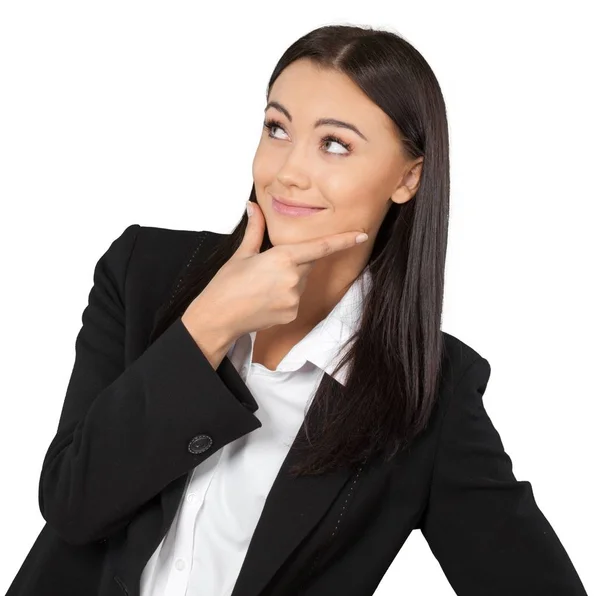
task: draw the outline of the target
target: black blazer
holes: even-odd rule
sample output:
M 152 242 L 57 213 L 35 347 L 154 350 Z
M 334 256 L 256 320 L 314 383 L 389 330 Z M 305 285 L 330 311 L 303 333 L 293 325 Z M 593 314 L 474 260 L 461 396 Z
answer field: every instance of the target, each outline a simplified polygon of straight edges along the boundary
M 227 356 L 215 372 L 179 318 L 147 348 L 159 307 L 171 299 L 181 277 L 193 259 L 201 259 L 222 235 L 213 232 L 181 231 L 135 225 L 128 226 L 97 262 L 89 298 L 75 344 L 76 356 L 57 430 L 44 458 L 39 484 L 39 505 L 45 524 L 8 591 L 7 596 L 138 596 L 141 571 L 172 523 L 189 472 L 228 443 L 262 426 L 254 414 L 259 406 Z M 374 459 L 353 472 L 342 470 L 319 477 L 288 478 L 283 469 L 295 461 L 291 450 L 267 498 L 232 596 L 267 596 L 304 594 L 308 596 L 371 596 L 412 530 L 419 528 L 458 596 L 580 596 L 586 594 L 576 570 L 553 529 L 536 504 L 530 482 L 514 479 L 511 461 L 481 401 L 491 372 L 488 361 L 460 340 L 444 332 L 443 379 L 430 425 L 411 448 L 390 462 Z

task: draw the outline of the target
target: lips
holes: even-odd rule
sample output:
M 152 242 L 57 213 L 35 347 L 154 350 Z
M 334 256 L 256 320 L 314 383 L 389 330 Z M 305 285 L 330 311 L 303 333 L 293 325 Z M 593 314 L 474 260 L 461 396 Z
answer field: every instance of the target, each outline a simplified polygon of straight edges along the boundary
M 319 209 L 324 209 L 324 207 L 300 203 L 296 203 L 275 195 L 270 195 L 282 204 L 292 207 L 302 208 Z
M 308 216 L 316 214 L 326 210 L 326 208 L 302 207 L 290 206 L 279 201 L 274 196 L 272 199 L 272 207 L 273 211 L 282 215 L 296 217 Z

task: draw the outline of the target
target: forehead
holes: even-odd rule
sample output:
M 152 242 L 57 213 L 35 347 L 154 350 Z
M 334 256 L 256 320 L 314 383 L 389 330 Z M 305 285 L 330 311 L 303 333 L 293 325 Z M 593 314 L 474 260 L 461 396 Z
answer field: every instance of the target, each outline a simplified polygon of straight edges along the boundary
M 308 59 L 299 59 L 285 68 L 274 82 L 268 97 L 268 101 L 277 100 L 291 112 L 294 125 L 303 123 L 311 125 L 316 118 L 329 117 L 352 122 L 370 138 L 369 133 L 374 137 L 378 134 L 389 134 L 394 132 L 393 122 L 348 76 L 338 71 L 319 67 Z

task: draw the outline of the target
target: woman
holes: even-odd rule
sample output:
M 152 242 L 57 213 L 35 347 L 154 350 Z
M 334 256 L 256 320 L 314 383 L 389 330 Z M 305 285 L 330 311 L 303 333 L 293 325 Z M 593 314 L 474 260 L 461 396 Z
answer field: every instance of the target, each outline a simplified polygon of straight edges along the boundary
M 514 478 L 511 461 L 482 403 L 491 365 L 471 347 L 440 329 L 449 210 L 448 128 L 442 94 L 431 68 L 412 46 L 392 32 L 349 26 L 326 26 L 304 35 L 283 54 L 269 82 L 264 127 L 253 163 L 251 208 L 230 235 L 130 225 L 96 263 L 93 285 L 76 342 L 76 357 L 57 431 L 44 459 L 39 487 L 39 509 L 47 522 L 9 589 L 8 596 L 159 595 L 261 596 L 290 594 L 363 596 L 372 594 L 413 528 L 421 530 L 457 595 L 582 595 L 586 592 L 568 555 L 535 501 L 531 483 Z M 369 237 L 361 243 L 354 242 L 361 231 Z

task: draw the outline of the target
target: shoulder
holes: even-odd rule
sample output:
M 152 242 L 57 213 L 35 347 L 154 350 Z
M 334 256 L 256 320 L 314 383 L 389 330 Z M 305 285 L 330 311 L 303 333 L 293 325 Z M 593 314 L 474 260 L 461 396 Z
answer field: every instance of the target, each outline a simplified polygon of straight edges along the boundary
M 194 255 L 206 249 L 212 248 L 224 235 L 207 230 L 184 230 L 150 226 L 142 226 L 138 224 L 130 224 L 117 240 L 113 241 L 113 245 L 118 244 L 129 249 L 127 273 L 129 278 L 137 279 L 150 276 L 154 279 L 167 278 L 171 277 L 184 267 L 189 259 Z M 119 255 L 122 259 L 124 250 L 120 250 Z
M 446 332 L 442 332 L 443 336 L 443 349 L 440 379 L 442 388 L 450 389 L 448 393 L 454 393 L 458 387 L 468 384 L 476 384 L 479 388 L 484 390 L 491 372 L 489 361 L 473 347 L 457 337 Z
M 431 438 L 438 452 L 443 428 L 458 428 L 458 424 L 446 422 L 457 420 L 470 420 L 474 422 L 479 419 L 481 410 L 483 406 L 483 396 L 489 380 L 491 369 L 488 361 L 472 346 L 455 336 L 443 331 L 443 351 L 436 392 L 435 403 L 430 415 L 430 419 L 425 436 Z M 451 441 L 457 437 L 453 429 L 445 434 Z M 458 435 L 463 431 L 458 430 Z
M 447 332 L 442 331 L 443 341 L 443 358 L 448 361 L 448 363 L 461 368 L 473 362 L 478 359 L 483 357 L 475 348 L 459 338 Z
M 182 230 L 136 224 L 129 224 L 110 244 L 96 266 L 97 275 L 103 274 L 117 289 L 123 304 L 134 305 L 134 310 L 143 313 L 155 310 L 187 267 L 193 257 L 203 259 L 204 251 L 208 251 L 225 235 L 207 230 Z
M 219 240 L 224 235 L 207 230 L 184 230 L 150 226 L 138 226 L 136 245 L 132 258 L 136 258 L 141 263 L 153 262 L 157 259 L 163 263 L 174 262 L 179 263 L 181 259 L 195 249 L 204 245 L 211 245 Z
M 162 299 L 167 292 L 189 265 L 193 258 L 202 259 L 204 252 L 209 250 L 225 235 L 207 230 L 191 230 L 137 225 L 137 236 L 130 257 L 129 265 L 127 271 L 127 282 L 129 291 L 133 293 L 143 293 L 145 300 L 151 302 Z M 135 226 L 128 226 L 128 230 Z

